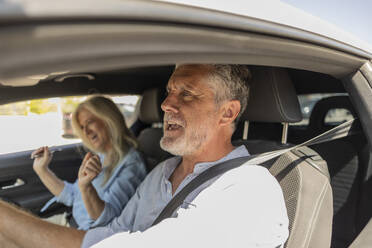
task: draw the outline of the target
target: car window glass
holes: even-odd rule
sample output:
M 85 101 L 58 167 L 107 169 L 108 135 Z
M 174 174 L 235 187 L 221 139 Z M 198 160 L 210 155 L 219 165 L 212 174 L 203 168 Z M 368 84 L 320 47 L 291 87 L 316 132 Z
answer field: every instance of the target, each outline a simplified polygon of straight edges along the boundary
M 324 124 L 329 125 L 338 125 L 342 123 L 353 119 L 353 116 L 349 110 L 341 108 L 337 108 L 333 109 L 330 109 L 327 113 L 324 120 Z
M 32 150 L 41 146 L 54 146 L 78 143 L 82 142 L 74 134 L 72 130 L 71 121 L 72 113 L 78 104 L 87 98 L 86 97 L 69 97 L 57 98 L 39 99 L 20 102 L 3 105 L 0 105 L 0 154 L 3 154 L 28 150 Z M 137 118 L 135 110 L 140 96 L 134 95 L 125 95 L 123 96 L 110 96 L 117 105 L 125 117 L 128 126 L 130 127 Z
M 307 126 L 309 123 L 309 119 L 311 115 L 313 109 L 315 105 L 319 100 L 333 96 L 337 96 L 348 95 L 345 93 L 319 93 L 315 94 L 307 94 L 299 95 L 298 98 L 303 118 L 301 122 L 297 122 L 290 125 Z

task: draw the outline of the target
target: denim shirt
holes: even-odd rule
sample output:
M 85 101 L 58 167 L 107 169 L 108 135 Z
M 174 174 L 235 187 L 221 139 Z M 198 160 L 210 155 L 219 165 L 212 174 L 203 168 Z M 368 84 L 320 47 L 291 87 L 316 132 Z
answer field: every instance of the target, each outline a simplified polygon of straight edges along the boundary
M 82 246 L 84 248 L 89 247 L 108 237 L 120 232 L 130 232 L 143 231 L 149 228 L 160 213 L 167 204 L 181 189 L 202 172 L 211 167 L 219 163 L 238 157 L 248 156 L 249 154 L 244 145 L 236 148 L 226 156 L 217 161 L 199 163 L 195 165 L 193 173 L 189 174 L 182 182 L 177 189 L 174 195 L 172 195 L 172 185 L 168 178 L 181 161 L 182 157 L 173 157 L 161 163 L 155 167 L 138 188 L 136 192 L 132 198 L 119 216 L 113 219 L 107 226 L 90 229 L 85 235 Z M 197 188 L 187 197 L 181 207 L 186 209 L 193 203 L 191 203 L 199 193 L 208 187 L 220 177 L 215 177 Z M 176 210 L 173 217 L 177 216 Z
M 146 168 L 144 160 L 140 154 L 133 147 L 119 163 L 114 170 L 109 180 L 103 185 L 105 167 L 101 172 L 92 182 L 92 184 L 96 190 L 99 197 L 106 203 L 103 211 L 97 220 L 93 220 L 89 215 L 85 207 L 78 185 L 78 179 L 75 183 L 71 183 L 64 181 L 65 186 L 62 192 L 56 197 L 53 199 L 68 206 L 72 206 L 72 213 L 75 220 L 81 230 L 87 230 L 92 227 L 103 226 L 109 223 L 114 217 L 119 216 L 124 208 L 135 192 L 137 188 L 146 176 Z M 101 163 L 103 163 L 105 157 L 100 156 Z M 46 207 L 51 204 L 47 203 Z

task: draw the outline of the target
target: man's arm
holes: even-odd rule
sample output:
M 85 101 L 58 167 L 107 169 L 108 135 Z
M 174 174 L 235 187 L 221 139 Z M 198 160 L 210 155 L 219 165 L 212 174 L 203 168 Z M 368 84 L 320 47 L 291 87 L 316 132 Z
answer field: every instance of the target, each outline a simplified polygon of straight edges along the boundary
M 13 242 L 20 247 L 25 248 L 48 248 L 53 247 L 57 248 L 61 247 L 66 248 L 64 247 L 78 248 L 81 244 L 86 231 L 79 230 L 65 227 L 46 222 L 38 218 L 7 203 L 0 201 L 0 235 Z

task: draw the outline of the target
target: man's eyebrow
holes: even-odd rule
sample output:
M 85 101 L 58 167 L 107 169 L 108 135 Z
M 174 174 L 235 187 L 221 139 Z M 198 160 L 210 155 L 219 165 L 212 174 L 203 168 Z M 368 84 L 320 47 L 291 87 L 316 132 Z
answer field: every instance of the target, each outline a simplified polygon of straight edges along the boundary
M 185 90 L 196 91 L 197 87 L 195 87 L 191 82 L 193 81 L 187 80 L 190 82 L 184 81 L 181 83 L 183 84 L 175 82 L 177 81 L 175 80 L 172 80 L 167 84 L 166 89 L 168 91 L 172 88 L 180 89 Z M 178 81 L 182 81 L 180 80 L 176 80 Z
M 194 95 L 203 95 L 203 92 L 202 92 L 195 87 L 194 87 L 191 85 L 187 85 L 183 84 L 183 85 L 177 87 L 176 85 L 176 88 L 177 90 L 185 92 L 188 92 Z M 169 91 L 172 89 L 166 89 Z
M 185 82 L 181 88 L 183 88 L 185 90 L 195 91 L 196 89 L 195 85 L 194 87 L 193 84 L 189 83 L 186 82 L 186 84 Z

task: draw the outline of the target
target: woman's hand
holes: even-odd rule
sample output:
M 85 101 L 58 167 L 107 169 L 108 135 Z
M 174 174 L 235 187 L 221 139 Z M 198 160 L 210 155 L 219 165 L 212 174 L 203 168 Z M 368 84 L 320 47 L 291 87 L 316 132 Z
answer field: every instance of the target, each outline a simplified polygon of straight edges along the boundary
M 87 186 L 91 185 L 91 181 L 95 178 L 96 178 L 98 174 L 102 171 L 102 166 L 99 158 L 97 155 L 93 155 L 90 151 L 85 156 L 81 166 L 80 167 L 78 174 L 78 181 L 79 187 L 83 192 L 83 189 L 87 188 Z
M 52 154 L 49 150 L 48 147 L 44 146 L 46 147 L 41 147 L 33 152 L 31 155 L 31 158 L 34 159 L 33 168 L 36 173 L 39 177 L 43 183 L 49 190 L 53 195 L 58 196 L 62 191 L 64 187 L 64 182 L 55 175 L 52 171 L 48 169 L 48 167 L 52 159 Z
M 78 177 L 78 183 L 84 204 L 89 215 L 94 221 L 99 218 L 103 211 L 105 206 L 105 202 L 101 200 L 95 188 L 91 183 L 93 179 L 97 177 L 97 176 L 102 170 L 102 166 L 100 160 L 98 156 L 88 152 L 85 157 L 79 170 Z
M 41 172 L 42 172 L 49 168 L 48 167 L 52 159 L 52 155 L 47 146 L 43 146 L 45 147 L 40 147 L 40 148 L 36 150 L 31 154 L 31 158 L 35 159 L 34 160 L 33 167 L 34 171 L 38 174 Z

